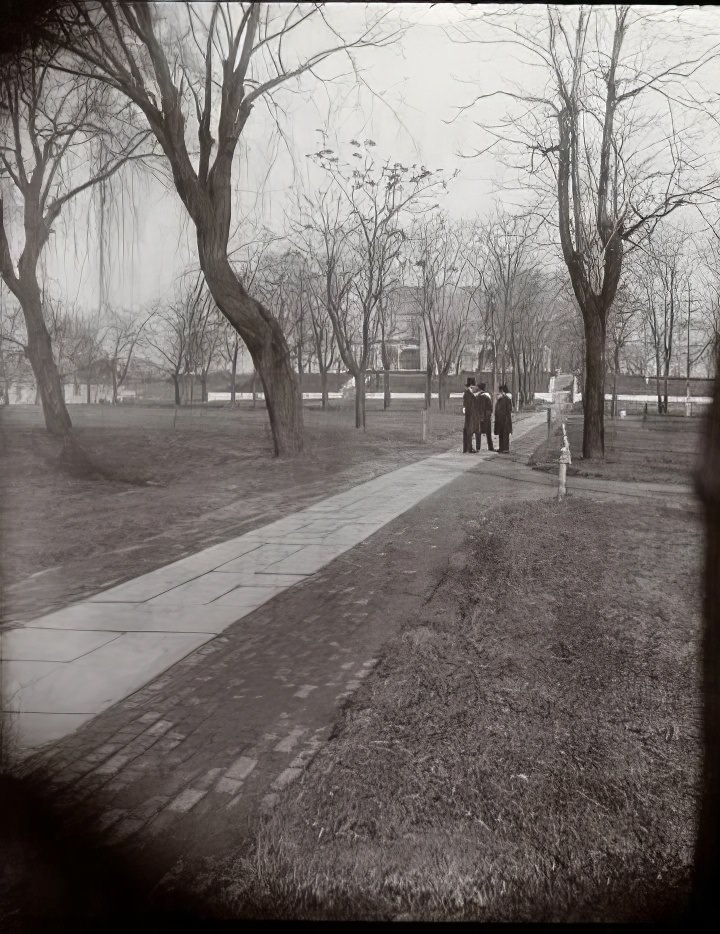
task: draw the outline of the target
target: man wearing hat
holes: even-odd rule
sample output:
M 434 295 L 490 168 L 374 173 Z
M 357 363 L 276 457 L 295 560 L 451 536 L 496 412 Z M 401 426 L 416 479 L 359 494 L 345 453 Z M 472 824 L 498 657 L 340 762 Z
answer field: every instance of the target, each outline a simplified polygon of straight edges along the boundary
M 478 405 L 479 413 L 479 432 L 477 436 L 477 450 L 480 451 L 482 435 L 486 435 L 487 447 L 490 452 L 494 450 L 491 430 L 493 406 L 492 398 L 486 387 L 486 383 L 482 382 L 478 385 L 480 391 L 476 400 Z
M 477 442 L 479 446 L 479 430 L 480 426 L 479 413 L 478 398 L 480 391 L 476 385 L 475 377 L 468 377 L 466 383 L 466 388 L 463 394 L 463 409 L 464 417 L 463 440 L 463 453 L 477 453 L 473 448 L 473 435 L 477 435 Z
M 509 442 L 512 431 L 512 402 L 507 385 L 504 384 L 500 386 L 501 394 L 496 402 L 495 411 L 495 432 L 499 437 L 499 447 L 498 449 L 500 453 L 509 453 Z

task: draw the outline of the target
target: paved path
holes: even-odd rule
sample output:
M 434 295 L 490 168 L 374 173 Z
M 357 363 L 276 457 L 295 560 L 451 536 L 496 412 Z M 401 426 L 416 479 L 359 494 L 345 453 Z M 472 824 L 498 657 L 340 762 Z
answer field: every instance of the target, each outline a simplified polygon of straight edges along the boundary
M 458 450 L 436 455 L 391 472 L 254 531 L 206 549 L 61 610 L 43 616 L 2 635 L 3 709 L 19 750 L 28 750 L 67 735 L 101 712 L 126 697 L 272 599 L 304 581 L 424 499 L 488 458 L 488 453 L 464 457 Z M 513 443 L 544 423 L 543 413 L 517 422 Z
M 135 692 L 87 721 L 72 734 L 27 758 L 19 772 L 51 797 L 73 827 L 99 829 L 114 852 L 131 854 L 127 864 L 142 874 L 139 886 L 144 893 L 160 883 L 159 892 L 201 882 L 209 856 L 216 860 L 240 853 L 253 839 L 262 814 L 272 809 L 283 789 L 300 778 L 337 719 L 340 706 L 374 668 L 386 642 L 410 621 L 421 619 L 428 599 L 484 514 L 502 500 L 531 501 L 556 496 L 557 477 L 525 468 L 523 458 L 542 438 L 545 425 L 515 440 L 515 455 L 431 458 L 430 490 L 408 507 L 417 473 L 394 472 L 408 481 L 394 488 L 396 513 L 378 513 L 368 524 L 387 518 L 383 525 L 355 546 L 347 545 L 334 561 L 274 596 L 217 635 L 200 632 L 208 641 Z M 570 495 L 613 496 L 667 495 L 669 488 L 570 478 Z M 350 502 L 358 522 L 379 506 L 375 498 Z M 689 489 L 672 487 L 673 501 L 687 508 L 693 501 Z M 203 620 L 206 605 L 192 609 Z M 308 523 L 321 521 L 315 511 Z M 257 547 L 278 545 L 260 540 Z

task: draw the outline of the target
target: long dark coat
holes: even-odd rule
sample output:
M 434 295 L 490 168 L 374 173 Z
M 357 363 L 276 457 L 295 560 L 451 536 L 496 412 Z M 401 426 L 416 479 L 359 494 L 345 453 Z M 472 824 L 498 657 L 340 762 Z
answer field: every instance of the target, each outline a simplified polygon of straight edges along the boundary
M 512 433 L 512 401 L 508 395 L 502 394 L 497 401 L 495 408 L 495 429 L 494 433 L 497 435 Z
M 491 395 L 488 392 L 484 391 L 480 393 L 477 399 L 479 411 L 479 419 L 481 431 L 489 430 L 493 411 L 493 404 Z
M 464 420 L 464 429 L 470 432 L 479 432 L 480 426 L 479 392 L 473 392 L 470 388 L 466 388 L 463 394 Z

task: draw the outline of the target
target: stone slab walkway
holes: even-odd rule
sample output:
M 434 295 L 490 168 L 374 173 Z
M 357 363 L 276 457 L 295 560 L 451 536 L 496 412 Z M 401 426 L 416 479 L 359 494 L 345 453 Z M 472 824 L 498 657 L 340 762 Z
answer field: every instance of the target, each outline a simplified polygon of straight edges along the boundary
M 468 535 L 500 501 L 529 502 L 556 496 L 557 477 L 524 467 L 524 458 L 543 437 L 544 425 L 518 438 L 514 456 L 455 457 L 468 465 L 436 489 L 305 580 L 281 591 L 133 693 L 90 719 L 74 732 L 26 757 L 17 772 L 61 813 L 68 834 L 89 829 L 138 876 L 138 890 L 181 906 L 186 894 L 210 886 L 201 908 L 218 884 L 211 867 L 224 858 L 250 854 L 259 823 L 293 781 L 301 781 L 307 765 L 330 734 L 341 706 L 375 667 L 388 641 L 409 622 L 422 619 L 429 599 L 449 566 L 465 554 Z M 639 485 L 572 478 L 568 493 L 596 497 L 662 495 L 668 503 L 688 506 L 693 500 L 685 488 L 648 490 Z M 105 631 L 76 630 L 100 640 L 116 635 Z
M 101 712 L 139 689 L 191 653 L 214 640 L 229 627 L 314 574 L 432 494 L 488 459 L 489 454 L 463 456 L 458 449 L 419 461 L 362 484 L 252 532 L 214 546 L 2 634 L 3 716 L 11 728 L 19 754 L 68 735 Z M 542 412 L 517 422 L 512 444 L 546 422 Z

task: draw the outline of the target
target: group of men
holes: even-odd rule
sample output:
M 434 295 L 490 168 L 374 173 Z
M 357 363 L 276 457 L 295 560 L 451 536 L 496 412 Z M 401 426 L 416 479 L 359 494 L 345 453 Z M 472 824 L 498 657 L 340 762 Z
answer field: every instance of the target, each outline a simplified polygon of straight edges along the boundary
M 463 396 L 464 427 L 463 432 L 463 453 L 476 453 L 480 451 L 482 435 L 486 437 L 488 450 L 494 451 L 492 431 L 493 400 L 484 383 L 476 384 L 475 378 L 469 376 Z M 499 437 L 498 453 L 509 453 L 509 442 L 512 431 L 512 402 L 507 385 L 501 385 L 500 394 L 494 407 L 495 419 L 494 433 Z

